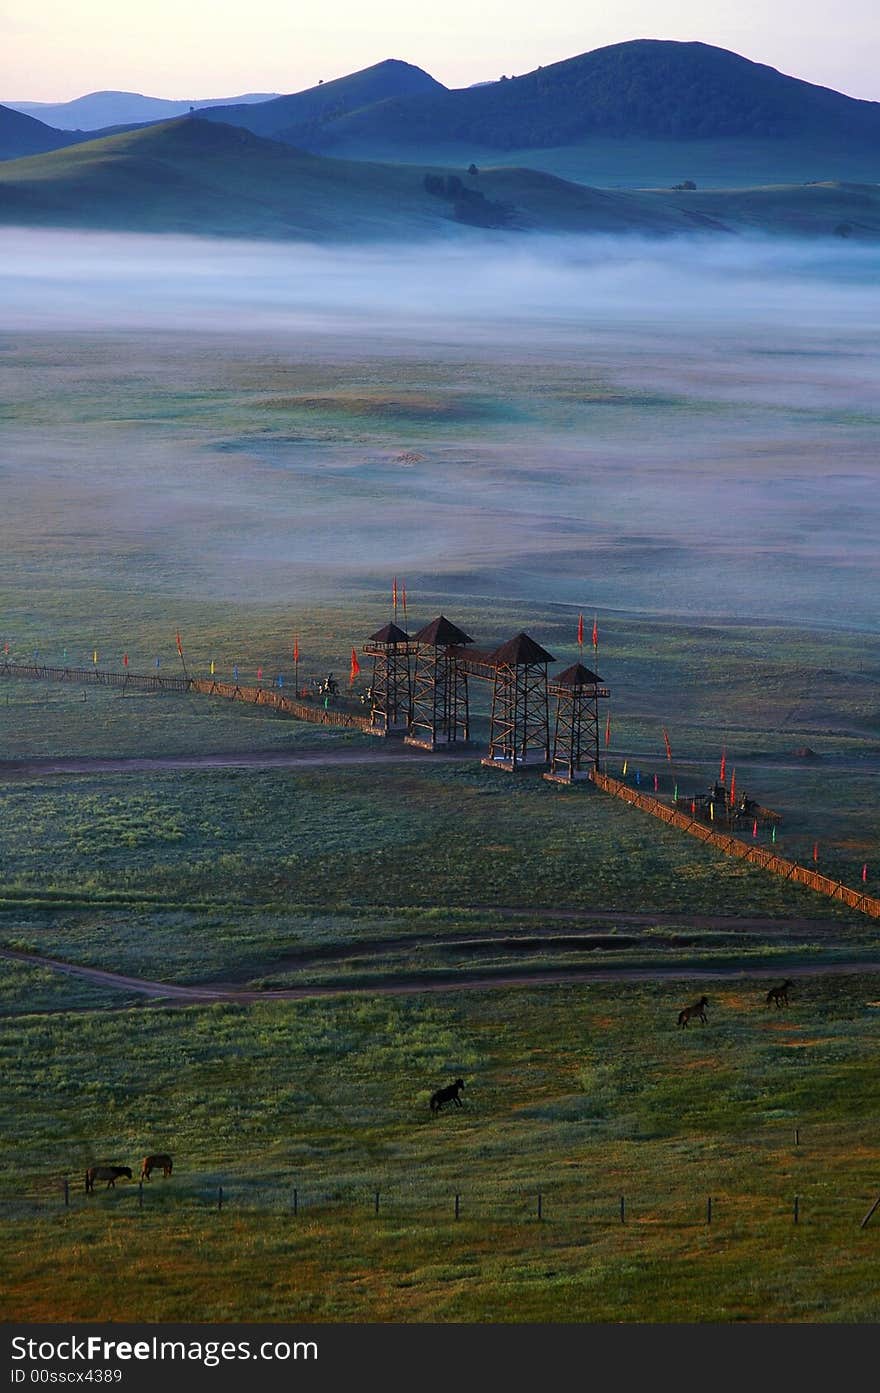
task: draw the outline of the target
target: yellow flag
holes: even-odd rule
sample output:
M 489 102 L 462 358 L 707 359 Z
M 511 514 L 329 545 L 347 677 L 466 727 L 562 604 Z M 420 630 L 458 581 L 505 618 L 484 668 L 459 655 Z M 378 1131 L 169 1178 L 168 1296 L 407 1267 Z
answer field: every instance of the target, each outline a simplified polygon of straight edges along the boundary
M 215 664 L 214 660 L 211 660 L 210 665 L 210 675 L 214 676 L 215 670 Z
M 93 652 L 93 662 L 96 666 L 98 662 L 98 653 L 96 648 Z
M 627 772 L 628 765 L 628 761 L 624 759 L 622 771 L 623 776 L 626 776 Z

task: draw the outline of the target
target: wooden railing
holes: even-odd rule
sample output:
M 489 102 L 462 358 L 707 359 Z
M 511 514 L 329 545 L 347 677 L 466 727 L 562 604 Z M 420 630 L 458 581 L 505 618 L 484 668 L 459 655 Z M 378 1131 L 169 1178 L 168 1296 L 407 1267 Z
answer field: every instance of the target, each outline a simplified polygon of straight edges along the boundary
M 621 781 L 595 770 L 592 775 L 595 784 L 604 791 L 695 837 L 728 855 L 737 857 L 836 900 L 872 917 L 880 918 L 880 899 L 867 895 L 806 867 L 801 866 L 765 848 L 747 843 L 728 833 L 717 831 L 698 819 L 649 795 L 631 788 Z

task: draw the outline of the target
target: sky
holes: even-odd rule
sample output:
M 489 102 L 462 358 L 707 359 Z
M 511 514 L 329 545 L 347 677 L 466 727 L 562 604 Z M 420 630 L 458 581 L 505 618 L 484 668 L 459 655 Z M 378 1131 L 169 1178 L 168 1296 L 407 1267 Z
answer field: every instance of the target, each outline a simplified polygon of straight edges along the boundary
M 175 99 L 229 96 L 254 91 L 293 92 L 362 68 L 386 58 L 400 58 L 424 68 L 449 87 L 523 73 L 603 45 L 638 38 L 698 40 L 730 49 L 798 77 L 868 99 L 880 100 L 880 27 L 875 0 L 763 0 L 569 0 L 483 0 L 448 0 L 441 6 L 421 0 L 339 0 L 331 5 L 304 5 L 301 0 L 254 0 L 234 5 L 215 0 L 153 0 L 138 6 L 105 0 L 0 0 L 0 101 L 64 101 L 97 89 L 128 90 Z

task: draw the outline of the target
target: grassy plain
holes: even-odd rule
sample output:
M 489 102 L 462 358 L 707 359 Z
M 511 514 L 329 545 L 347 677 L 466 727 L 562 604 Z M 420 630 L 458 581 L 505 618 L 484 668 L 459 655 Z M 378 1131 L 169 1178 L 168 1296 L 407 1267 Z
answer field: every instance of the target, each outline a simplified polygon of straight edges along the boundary
M 876 1228 L 857 1229 L 877 1182 L 876 976 L 819 976 L 822 966 L 876 961 L 876 926 L 828 901 L 715 854 L 595 792 L 510 779 L 475 763 L 50 773 L 36 762 L 60 758 L 361 753 L 365 737 L 301 727 L 261 710 L 204 699 L 136 697 L 0 680 L 0 944 L 166 982 L 333 986 L 333 998 L 173 1008 L 7 959 L 0 962 L 0 1216 L 7 1319 L 126 1317 L 159 1319 L 639 1320 L 875 1320 Z M 425 335 L 414 321 L 383 335 L 264 336 L 34 329 L 4 339 L 2 634 L 14 657 L 118 666 L 175 671 L 178 627 L 192 672 L 292 674 L 292 638 L 299 636 L 302 676 L 347 673 L 349 651 L 388 618 L 387 575 L 406 575 L 411 628 L 443 610 L 487 645 L 525 628 L 568 664 L 579 610 L 600 614 L 599 670 L 612 688 L 610 769 L 689 791 L 713 779 L 722 745 L 742 787 L 783 814 L 778 848 L 853 882 L 866 862 L 878 890 L 880 701 L 871 459 L 876 403 L 865 329 L 718 330 L 573 324 L 563 309 L 523 347 L 492 342 L 485 322 Z M 674 969 L 675 979 L 381 996 L 403 979 L 610 964 Z M 764 1008 L 765 979 L 710 984 L 710 1026 L 677 1032 L 676 1010 L 699 992 L 698 966 L 759 967 L 772 982 L 805 966 L 788 1014 Z M 176 1155 L 172 1181 L 86 1198 L 77 1187 L 89 1160 L 133 1164 L 153 1146 Z M 467 1108 L 430 1120 L 428 1092 L 456 1073 L 467 1079 Z M 68 1213 L 59 1204 L 61 1175 L 75 1186 Z M 475 697 L 476 734 L 485 735 L 486 699 Z M 342 298 L 364 293 L 354 275 L 341 281 Z

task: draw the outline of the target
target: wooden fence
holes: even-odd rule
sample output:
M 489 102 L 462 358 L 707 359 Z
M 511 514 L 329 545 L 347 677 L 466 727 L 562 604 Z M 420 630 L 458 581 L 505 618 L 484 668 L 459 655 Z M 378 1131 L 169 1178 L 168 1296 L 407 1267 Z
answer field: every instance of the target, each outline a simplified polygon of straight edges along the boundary
M 323 706 L 320 702 L 312 703 L 285 695 L 275 688 L 253 687 L 209 679 L 104 671 L 96 667 L 90 668 L 55 667 L 37 663 L 23 664 L 5 662 L 0 665 L 0 677 L 29 679 L 39 681 L 57 681 L 74 685 L 91 685 L 115 688 L 123 691 L 183 694 L 194 693 L 217 696 L 250 704 L 268 706 L 285 716 L 324 726 L 354 728 L 370 733 L 371 721 L 369 716 Z
M 765 848 L 747 843 L 729 833 L 717 831 L 698 819 L 649 795 L 631 788 L 620 780 L 598 771 L 593 771 L 592 778 L 597 787 L 631 805 L 637 807 L 668 824 L 674 826 L 722 852 L 749 862 L 845 904 L 872 917 L 880 918 L 880 900 L 787 859 Z

